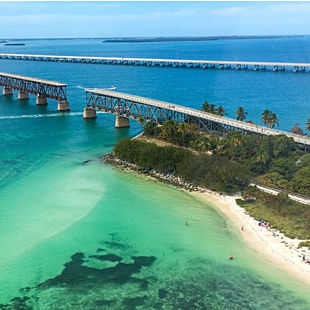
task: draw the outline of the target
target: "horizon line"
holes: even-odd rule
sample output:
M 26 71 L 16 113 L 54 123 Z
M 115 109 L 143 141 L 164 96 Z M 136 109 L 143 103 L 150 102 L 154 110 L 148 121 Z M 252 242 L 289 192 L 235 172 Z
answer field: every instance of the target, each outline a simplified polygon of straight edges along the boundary
M 233 37 L 242 38 L 257 38 L 261 37 L 265 38 L 272 37 L 276 37 L 280 38 L 282 37 L 286 38 L 295 37 L 301 37 L 310 36 L 310 34 L 279 34 L 257 35 L 239 35 L 235 34 L 237 35 L 215 35 L 201 36 L 189 35 L 167 36 L 122 36 L 100 37 L 36 37 L 30 38 L 28 37 L 24 38 L 18 37 L 20 38 L 0 38 L 0 40 L 40 40 L 44 39 L 53 40 L 62 39 L 60 40 L 73 39 L 143 39 L 141 38 L 146 39 L 175 38 L 181 38 L 179 39 L 186 38 L 235 38 Z

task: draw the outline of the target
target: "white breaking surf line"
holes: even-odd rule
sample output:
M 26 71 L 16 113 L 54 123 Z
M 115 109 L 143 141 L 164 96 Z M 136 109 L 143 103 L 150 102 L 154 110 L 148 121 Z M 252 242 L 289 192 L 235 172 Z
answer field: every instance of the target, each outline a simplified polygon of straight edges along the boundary
M 53 117 L 57 117 L 72 116 L 83 115 L 83 112 L 72 112 L 63 114 L 59 113 L 44 114 L 26 115 L 18 115 L 4 116 L 0 116 L 0 120 L 11 119 L 15 119 L 32 118 L 38 118 Z

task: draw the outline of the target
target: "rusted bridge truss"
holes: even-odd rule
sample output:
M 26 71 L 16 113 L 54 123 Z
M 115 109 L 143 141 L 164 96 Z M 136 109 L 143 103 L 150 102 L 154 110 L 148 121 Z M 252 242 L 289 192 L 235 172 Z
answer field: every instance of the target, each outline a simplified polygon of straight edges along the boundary
M 143 117 L 147 121 L 154 121 L 161 124 L 168 120 L 174 120 L 179 123 L 184 122 L 192 124 L 196 124 L 199 130 L 219 133 L 224 134 L 233 129 L 231 126 L 226 126 L 222 124 L 190 115 L 186 113 L 174 110 L 174 105 L 172 104 L 166 107 L 160 107 L 137 102 L 136 101 L 99 94 L 94 93 L 86 90 L 86 103 L 87 107 L 119 116 L 137 120 L 139 117 Z
M 42 96 L 53 99 L 67 101 L 67 97 L 66 84 L 50 81 L 38 79 L 22 76 L 4 73 L 0 73 L 0 86 L 7 88 L 11 88 L 20 91 L 33 94 Z
M 172 119 L 178 122 L 184 122 L 196 124 L 199 130 L 205 130 L 211 132 L 216 132 L 224 134 L 232 130 L 237 130 L 249 133 L 253 133 L 265 135 L 285 135 L 294 139 L 295 142 L 305 146 L 310 146 L 310 138 L 306 136 L 302 136 L 287 132 L 265 127 L 260 125 L 243 122 L 222 116 L 209 113 L 199 110 L 175 104 L 153 99 L 102 89 L 85 89 L 86 93 L 86 104 L 88 109 L 92 109 L 102 111 L 126 118 L 135 119 L 142 117 L 146 120 L 150 120 L 155 121 L 160 124 L 168 120 Z

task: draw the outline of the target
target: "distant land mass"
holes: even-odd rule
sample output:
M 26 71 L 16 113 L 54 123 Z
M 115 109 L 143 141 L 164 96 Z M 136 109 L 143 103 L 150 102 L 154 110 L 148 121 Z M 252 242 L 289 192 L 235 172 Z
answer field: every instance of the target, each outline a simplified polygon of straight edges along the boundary
M 250 36 L 219 36 L 197 37 L 135 37 L 113 38 L 108 38 L 103 40 L 102 42 L 105 43 L 128 43 L 151 42 L 161 42 L 182 41 L 202 41 L 223 40 L 227 40 L 250 39 L 267 39 L 284 38 L 303 37 L 303 35 L 284 35 L 262 36 L 252 35 Z
M 23 43 L 6 43 L 3 45 L 8 46 L 23 46 L 27 44 Z

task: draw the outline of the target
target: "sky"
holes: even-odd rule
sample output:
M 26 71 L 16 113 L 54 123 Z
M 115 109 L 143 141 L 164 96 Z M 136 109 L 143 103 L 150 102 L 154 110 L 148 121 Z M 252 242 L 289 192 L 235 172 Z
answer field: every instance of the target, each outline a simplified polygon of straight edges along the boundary
M 202 2 L 154 2 L 150 1 L 140 2 L 22 2 L 7 1 L 9 2 L 0 2 L 0 38 L 56 38 L 79 37 L 127 37 L 150 36 L 210 36 L 233 35 L 279 35 L 310 34 L 310 2 Z

